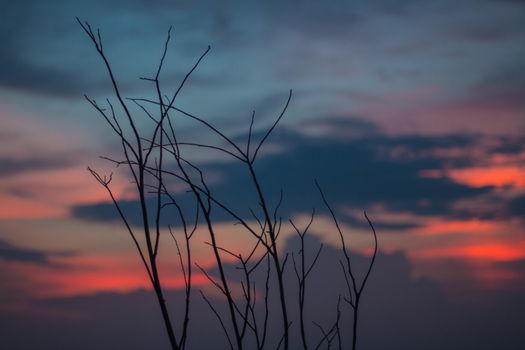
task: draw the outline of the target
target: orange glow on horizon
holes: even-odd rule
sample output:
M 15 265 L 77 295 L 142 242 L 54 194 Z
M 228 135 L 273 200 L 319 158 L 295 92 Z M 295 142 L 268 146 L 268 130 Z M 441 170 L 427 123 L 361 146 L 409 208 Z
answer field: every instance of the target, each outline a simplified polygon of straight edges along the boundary
M 525 259 L 525 241 L 504 243 L 495 241 L 488 243 L 474 244 L 462 246 L 426 248 L 408 253 L 416 266 L 427 266 L 422 275 L 431 276 L 441 281 L 454 293 L 459 291 L 463 288 L 467 290 L 474 288 L 489 290 L 516 288 L 523 276 L 522 272 L 503 263 L 518 261 Z M 442 267 L 449 263 L 459 268 L 446 269 Z
M 105 292 L 129 292 L 140 289 L 151 290 L 151 284 L 144 269 L 136 268 L 130 268 L 126 269 L 120 268 L 116 270 L 109 266 L 105 268 L 85 268 L 74 266 L 63 268 L 38 265 L 24 262 L 8 262 L 9 269 L 19 277 L 22 286 L 5 285 L 6 288 L 21 288 L 32 298 L 60 297 L 91 294 Z M 162 281 L 164 287 L 168 289 L 181 289 L 185 287 L 184 278 L 180 273 L 170 276 L 166 272 Z M 204 286 L 210 283 L 206 276 L 199 272 L 195 271 L 192 275 L 192 285 L 197 286 Z M 27 286 L 33 287 L 28 290 Z
M 508 261 L 517 260 L 525 257 L 525 245 L 523 244 L 517 246 L 515 245 L 493 244 L 485 245 L 465 247 L 463 250 L 463 255 L 468 258 L 479 259 L 502 261 Z
M 413 256 L 417 258 L 431 259 L 436 258 L 457 258 L 476 261 L 513 261 L 525 258 L 525 242 L 520 242 L 516 244 L 491 243 L 459 247 L 439 248 L 429 248 L 420 250 L 411 254 Z
M 105 273 L 102 271 L 94 271 L 90 273 L 85 273 L 70 275 L 63 275 L 59 278 L 55 278 L 54 282 L 61 286 L 60 290 L 55 293 L 62 296 L 67 295 L 89 294 L 103 292 L 128 292 L 139 289 L 152 290 L 151 284 L 147 277 L 145 272 L 137 269 L 136 271 L 115 274 L 111 273 Z M 185 285 L 183 275 L 163 278 L 162 281 L 164 288 L 173 289 L 182 289 Z M 210 283 L 206 276 L 200 273 L 192 274 L 192 284 L 201 286 Z
M 0 272 L 4 272 L 8 275 L 2 282 L 2 288 L 21 299 L 28 299 L 89 294 L 104 292 L 128 292 L 139 289 L 151 289 L 147 273 L 123 225 L 113 224 L 87 224 L 82 221 L 59 219 L 5 220 L 5 231 L 1 232 L 0 238 L 20 251 L 36 252 L 35 259 L 30 257 L 25 261 L 0 259 Z M 184 287 L 184 280 L 171 236 L 166 238 L 163 231 L 163 247 L 158 258 L 158 264 L 163 286 L 168 289 L 180 289 Z M 207 232 L 197 232 L 198 240 L 192 247 L 192 259 L 208 271 L 213 271 L 215 264 L 214 258 L 210 254 L 210 247 L 204 244 Z M 220 244 L 236 251 L 242 251 L 251 246 L 251 238 L 247 234 L 238 237 L 231 233 L 242 229 L 218 223 L 217 230 L 226 233 Z M 192 283 L 211 292 L 216 292 L 205 275 L 193 265 Z M 224 263 L 228 263 L 231 258 L 224 254 Z M 143 237 L 139 234 L 140 245 L 144 246 Z M 174 235 L 182 234 L 175 229 Z

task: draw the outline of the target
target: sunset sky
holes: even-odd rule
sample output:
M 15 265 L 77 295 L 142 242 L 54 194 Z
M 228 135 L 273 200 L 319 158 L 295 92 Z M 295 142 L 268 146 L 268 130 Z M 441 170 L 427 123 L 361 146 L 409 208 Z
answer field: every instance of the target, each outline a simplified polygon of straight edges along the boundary
M 269 139 L 256 165 L 269 197 L 275 204 L 282 188 L 285 195 L 280 215 L 304 224 L 313 206 L 318 212 L 311 233 L 330 249 L 337 249 L 338 236 L 313 182 L 317 178 L 337 214 L 352 250 L 357 254 L 369 255 L 372 241 L 363 213 L 365 209 L 378 230 L 381 257 L 375 279 L 396 286 L 370 296 L 370 305 L 380 305 L 386 294 L 399 297 L 387 319 L 381 319 L 380 307 L 370 308 L 377 319 L 366 320 L 363 342 L 374 348 L 374 331 L 403 349 L 516 349 L 524 328 L 525 292 L 525 1 L 513 0 L 417 1 L 413 0 L 337 1 L 186 1 L 176 0 L 0 1 L 0 313 L 0 349 L 54 348 L 59 343 L 65 349 L 145 349 L 160 332 L 145 320 L 159 321 L 147 277 L 133 246 L 104 189 L 88 174 L 87 165 L 104 173 L 115 171 L 113 191 L 125 206 L 132 207 L 137 198 L 127 173 L 100 159 L 100 155 L 119 156 L 120 142 L 82 95 L 102 101 L 115 98 L 103 63 L 75 19 L 76 15 L 101 31 L 104 48 L 126 97 L 150 97 L 155 93 L 150 83 L 138 78 L 154 76 L 170 25 L 172 36 L 161 80 L 170 94 L 208 45 L 212 48 L 182 91 L 175 105 L 212 123 L 234 139 L 245 141 L 253 109 L 256 114 L 254 137 L 261 137 L 279 114 L 291 88 L 294 96 L 282 122 Z M 257 207 L 241 167 L 224 155 L 189 148 L 186 153 L 205 170 L 214 193 L 240 208 Z M 226 216 L 216 218 L 222 244 L 233 249 L 247 249 L 247 235 Z M 176 294 L 183 285 L 168 239 L 161 262 L 166 286 Z M 222 145 L 195 123 L 181 117 L 178 127 L 186 139 Z M 214 268 L 205 230 L 195 236 L 194 257 L 207 268 Z M 131 315 L 143 315 L 129 324 L 131 330 L 148 325 L 146 334 L 127 336 L 119 326 Z M 283 225 L 282 249 L 293 241 L 292 226 Z M 196 273 L 194 283 L 213 294 L 206 278 Z M 146 128 L 147 118 L 142 115 L 138 126 Z M 84 342 L 85 330 L 93 335 Z M 167 344 L 157 338 L 159 349 Z

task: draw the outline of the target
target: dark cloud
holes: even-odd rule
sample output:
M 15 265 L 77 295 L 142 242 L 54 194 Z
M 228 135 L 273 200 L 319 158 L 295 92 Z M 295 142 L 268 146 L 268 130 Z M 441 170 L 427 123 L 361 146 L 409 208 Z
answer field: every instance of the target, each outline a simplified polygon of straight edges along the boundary
M 274 44 L 276 36 L 286 38 L 289 33 L 299 34 L 297 40 L 321 37 L 327 41 L 336 41 L 339 48 L 346 47 L 350 39 L 358 43 L 373 38 L 386 29 L 396 34 L 399 27 L 386 21 L 376 23 L 379 33 L 363 27 L 386 14 L 393 17 L 428 16 L 428 9 L 424 6 L 416 6 L 419 2 L 411 0 L 397 1 L 388 0 L 376 1 L 332 2 L 328 3 L 309 0 L 291 1 L 229 1 L 225 3 L 213 1 L 199 1 L 189 4 L 184 1 L 94 1 L 90 2 L 58 0 L 48 3 L 30 0 L 23 4 L 15 2 L 2 4 L 3 19 L 0 23 L 0 38 L 3 43 L 0 53 L 0 84 L 6 87 L 41 93 L 71 96 L 90 90 L 107 88 L 105 77 L 99 69 L 100 62 L 87 54 L 93 51 L 74 20 L 75 15 L 93 22 L 93 26 L 102 28 L 104 37 L 109 36 L 108 45 L 118 54 L 129 48 L 131 42 L 138 42 L 140 47 L 150 44 L 153 38 L 163 37 L 167 27 L 173 23 L 179 50 L 184 51 L 190 46 L 196 45 L 201 49 L 202 41 L 228 48 L 233 54 L 231 61 L 246 57 L 247 52 L 243 48 L 252 49 L 254 41 L 263 46 Z M 314 41 L 311 47 L 304 45 L 296 52 L 295 44 L 284 54 L 279 55 L 279 61 L 290 60 L 299 62 L 305 58 L 303 54 L 317 49 Z M 485 20 L 475 17 L 475 33 L 481 31 L 483 35 L 488 35 L 502 26 L 499 20 L 491 26 L 488 34 Z M 133 64 L 124 66 L 124 78 L 128 84 L 129 68 L 144 65 L 146 57 L 135 51 Z M 346 51 L 328 47 L 334 53 L 328 56 L 346 55 Z M 445 2 L 444 8 L 454 8 L 454 2 Z M 119 19 L 114 18 L 111 13 L 120 13 Z M 248 55 L 249 59 L 254 60 L 253 65 L 260 64 Z M 400 40 L 393 35 L 393 42 Z M 151 45 L 144 50 L 149 52 Z
M 520 260 L 501 261 L 494 263 L 498 266 L 511 268 L 515 270 L 520 272 L 525 273 L 525 259 L 518 259 Z
M 314 178 L 318 180 L 334 206 L 348 205 L 353 207 L 364 208 L 380 203 L 393 210 L 407 210 L 419 214 L 447 214 L 451 203 L 456 200 L 484 193 L 487 189 L 475 189 L 454 183 L 447 179 L 426 179 L 420 177 L 419 172 L 423 169 L 440 169 L 444 165 L 439 158 L 411 159 L 393 159 L 381 151 L 385 149 L 402 146 L 418 151 L 440 146 L 444 143 L 455 145 L 466 141 L 446 138 L 430 138 L 416 137 L 395 139 L 383 136 L 342 141 L 330 137 L 313 139 L 301 136 L 291 131 L 282 130 L 274 135 L 271 141 L 281 145 L 285 152 L 259 159 L 256 169 L 259 173 L 260 181 L 268 196 L 270 203 L 276 203 L 279 192 L 283 188 L 285 198 L 282 211 L 289 213 L 308 210 L 319 202 L 319 195 L 313 185 Z M 240 163 L 226 167 L 209 166 L 223 172 L 223 182 L 214 190 L 219 198 L 233 197 L 230 203 L 250 203 L 253 193 L 246 171 Z
M 19 262 L 26 262 L 35 264 L 40 265 L 52 267 L 59 267 L 63 265 L 57 264 L 51 261 L 51 258 L 55 256 L 68 256 L 73 253 L 67 252 L 46 252 L 38 250 L 21 248 L 11 244 L 4 240 L 0 239 L 0 260 L 12 261 Z
M 37 2 L 31 1 L 23 5 L 11 2 L 4 2 L 0 5 L 2 10 L 2 20 L 0 26 L 2 44 L 0 48 L 0 86 L 12 89 L 27 90 L 33 92 L 69 95 L 78 92 L 81 83 L 78 76 L 69 75 L 57 64 L 41 65 L 36 58 L 42 54 L 34 46 L 34 41 L 42 41 L 44 19 L 37 16 Z
M 43 252 L 35 250 L 26 249 L 18 248 L 3 240 L 0 240 L 0 258 L 5 260 L 14 261 L 30 262 L 34 263 L 43 264 L 48 264 L 48 256 Z
M 510 155 L 517 155 L 525 151 L 525 138 L 519 137 L 514 138 L 512 137 L 507 137 L 500 139 L 501 143 L 491 150 L 495 153 L 500 153 Z
M 510 215 L 523 218 L 525 219 L 525 195 L 522 195 L 512 199 L 508 205 L 508 211 Z
M 385 220 L 380 220 L 374 219 L 373 224 L 375 228 L 384 232 L 383 230 L 396 231 L 404 231 L 416 228 L 422 226 L 418 223 L 408 221 L 402 222 L 392 222 Z M 359 228 L 369 229 L 369 224 L 366 220 L 363 213 L 361 219 L 353 215 L 345 215 L 345 213 L 341 213 L 340 220 L 342 220 L 352 227 Z
M 111 87 L 99 65 L 93 66 L 93 61 L 85 60 L 84 51 L 80 48 L 92 49 L 91 45 L 76 22 L 75 17 L 84 14 L 93 14 L 93 20 L 106 19 L 105 12 L 115 7 L 121 10 L 126 2 L 117 2 L 106 3 L 97 1 L 90 4 L 78 1 L 71 2 L 60 0 L 44 4 L 38 1 L 29 0 L 23 3 L 5 2 L 1 4 L 2 21 L 0 21 L 0 39 L 2 43 L 0 50 L 0 86 L 9 89 L 23 91 L 47 96 L 70 97 L 80 98 L 86 91 L 93 90 L 109 92 Z M 92 67 L 86 70 L 86 65 Z
M 9 89 L 17 89 L 36 93 L 53 94 L 65 96 L 81 96 L 81 92 L 84 91 L 86 84 L 82 81 L 81 76 L 60 70 L 55 67 L 48 67 L 40 66 L 36 63 L 27 61 L 21 57 L 16 57 L 12 51 L 0 50 L 0 85 Z
M 10 176 L 19 174 L 24 172 L 53 169 L 66 167 L 74 163 L 65 157 L 64 158 L 58 157 L 50 159 L 41 158 L 19 159 L 8 158 L 4 157 L 0 157 L 0 176 Z
M 280 212 L 285 217 L 301 212 L 309 212 L 314 206 L 323 211 L 319 194 L 314 185 L 314 179 L 318 180 L 334 208 L 349 207 L 366 209 L 376 204 L 384 205 L 388 209 L 396 211 L 406 211 L 421 215 L 452 215 L 454 202 L 462 199 L 473 198 L 490 192 L 490 188 L 473 188 L 453 182 L 446 178 L 421 178 L 420 171 L 426 169 L 442 169 L 445 161 L 436 156 L 392 156 L 389 151 L 398 148 L 404 148 L 409 155 L 445 147 L 462 147 L 473 142 L 471 138 L 455 136 L 445 137 L 423 137 L 417 136 L 393 137 L 377 134 L 367 137 L 343 139 L 329 135 L 322 137 L 308 137 L 284 128 L 271 135 L 270 143 L 279 145 L 281 152 L 260 157 L 256 164 L 259 180 L 269 204 L 273 208 L 277 203 L 282 188 L 285 197 Z M 220 181 L 210 186 L 215 197 L 237 211 L 242 217 L 251 217 L 249 209 L 258 210 L 255 190 L 245 166 L 241 163 L 211 163 L 203 166 L 205 171 L 221 174 Z M 103 203 L 73 206 L 72 216 L 88 219 L 109 220 L 117 218 L 115 208 L 109 202 Z M 132 201 L 123 201 L 122 205 L 135 225 L 139 224 L 138 205 Z M 352 129 L 356 122 L 351 120 L 345 128 L 339 119 L 334 127 L 346 132 Z M 214 216 L 219 220 L 230 219 L 227 214 L 217 209 Z M 399 225 L 400 229 L 410 227 L 411 223 Z M 359 131 L 365 123 L 357 123 Z M 383 223 L 387 228 L 396 226 Z M 255 135 L 254 140 L 262 136 Z

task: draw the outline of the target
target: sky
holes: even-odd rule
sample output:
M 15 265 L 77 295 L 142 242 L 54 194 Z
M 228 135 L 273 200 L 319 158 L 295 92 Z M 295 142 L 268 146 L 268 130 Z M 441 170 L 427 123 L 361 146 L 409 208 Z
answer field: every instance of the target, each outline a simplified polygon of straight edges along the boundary
M 285 115 L 262 149 L 255 166 L 270 203 L 276 203 L 283 189 L 281 246 L 284 253 L 298 248 L 290 218 L 304 226 L 313 207 L 317 214 L 311 230 L 312 244 L 325 246 L 313 285 L 312 311 L 324 318 L 322 300 L 335 300 L 322 286 L 341 284 L 337 273 L 338 235 L 313 181 L 320 183 L 339 220 L 357 262 L 367 260 L 373 241 L 363 213 L 364 209 L 377 227 L 380 254 L 363 307 L 362 348 L 422 349 L 515 349 L 525 328 L 521 319 L 525 306 L 525 4 L 520 0 L 367 1 L 182 1 L 176 0 L 0 1 L 0 6 L 0 320 L 0 338 L 7 349 L 49 348 L 110 349 L 167 348 L 157 307 L 138 255 L 107 194 L 86 169 L 87 165 L 103 173 L 116 172 L 111 187 L 136 228 L 141 224 L 134 208 L 138 200 L 127 173 L 98 156 L 121 157 L 119 139 L 83 96 L 102 102 L 116 99 L 102 61 L 75 19 L 76 15 L 100 30 L 106 53 L 125 97 L 155 97 L 151 82 L 139 79 L 155 75 L 170 25 L 171 38 L 161 77 L 162 86 L 169 95 L 208 46 L 212 47 L 177 97 L 175 105 L 207 120 L 233 139 L 246 142 L 252 111 L 256 111 L 252 136 L 259 141 L 283 108 L 291 88 L 294 94 Z M 244 168 L 225 154 L 188 147 L 184 152 L 204 170 L 213 193 L 249 218 L 249 209 L 258 205 Z M 164 225 L 161 264 L 166 287 L 176 305 L 184 284 L 167 231 L 168 218 Z M 196 321 L 190 333 L 211 332 L 205 340 L 196 336 L 191 348 L 204 349 L 225 341 L 210 311 L 196 293 Z M 248 236 L 230 217 L 219 212 L 215 218 L 222 245 L 240 252 L 251 244 Z M 223 147 L 222 141 L 188 118 L 176 119 L 182 138 Z M 199 227 L 192 250 L 196 260 L 212 272 L 214 265 L 205 230 Z M 221 303 L 204 275 L 196 273 L 193 283 Z M 148 130 L 148 118 L 135 109 L 139 129 Z

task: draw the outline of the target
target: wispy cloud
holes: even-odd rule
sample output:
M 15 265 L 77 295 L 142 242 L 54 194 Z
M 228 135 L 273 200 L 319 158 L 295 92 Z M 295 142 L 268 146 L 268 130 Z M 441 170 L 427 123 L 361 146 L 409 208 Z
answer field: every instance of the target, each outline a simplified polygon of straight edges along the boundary
M 10 176 L 17 175 L 21 173 L 41 170 L 56 169 L 65 168 L 72 165 L 72 161 L 67 159 L 61 158 L 60 157 L 49 159 L 45 159 L 41 157 L 36 157 L 32 159 L 20 159 L 4 158 L 0 158 L 0 176 Z
M 0 258 L 1 260 L 17 262 L 25 262 L 42 266 L 60 268 L 66 267 L 66 265 L 58 263 L 52 260 L 55 257 L 66 257 L 74 255 L 72 252 L 46 252 L 41 250 L 21 248 L 14 245 L 5 240 L 0 239 Z

